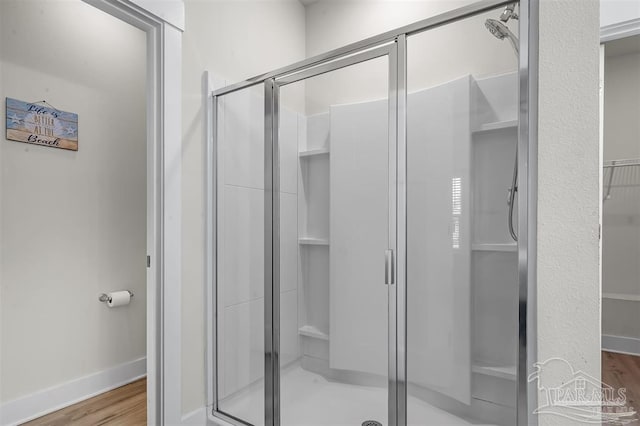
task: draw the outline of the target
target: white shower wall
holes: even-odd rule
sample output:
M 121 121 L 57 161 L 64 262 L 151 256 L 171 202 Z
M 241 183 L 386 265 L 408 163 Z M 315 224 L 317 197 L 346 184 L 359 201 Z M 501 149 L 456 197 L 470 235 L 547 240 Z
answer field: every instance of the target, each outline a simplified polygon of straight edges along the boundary
M 220 105 L 219 151 L 224 155 L 219 163 L 218 212 L 219 245 L 218 250 L 218 333 L 219 351 L 218 368 L 220 397 L 224 398 L 263 378 L 264 374 L 264 129 L 264 98 L 260 92 L 260 88 L 241 91 L 224 97 Z M 297 325 L 298 305 L 297 177 L 298 143 L 298 115 L 284 108 L 280 113 L 281 118 L 280 137 L 280 165 L 283 178 L 280 195 L 280 255 L 280 302 L 282 319 L 281 336 L 281 364 L 285 365 L 298 358 L 298 334 Z
M 498 10 L 428 31 L 428 36 L 420 35 L 408 38 L 409 47 L 419 38 L 420 48 L 409 54 L 414 67 L 429 71 L 416 74 L 410 90 L 429 87 L 460 77 L 461 69 L 477 78 L 511 71 L 517 67 L 516 57 L 507 42 L 499 42 L 484 28 L 484 19 L 498 17 Z M 306 56 L 313 56 L 377 34 L 473 3 L 476 0 L 424 0 L 420 1 L 402 0 L 398 1 L 382 0 L 355 0 L 351 1 L 317 1 L 306 7 Z M 347 72 L 333 79 L 334 85 L 330 87 L 314 81 L 306 82 L 306 114 L 322 113 L 331 104 L 348 103 L 379 99 L 385 96 L 384 87 L 375 83 L 386 78 L 386 73 L 381 70 L 372 70 L 366 73 Z M 509 22 L 511 29 L 517 33 L 517 24 Z M 379 93 L 372 92 L 371 87 L 380 87 Z
M 506 189 L 510 183 L 515 151 L 516 73 L 477 80 L 470 76 L 409 94 L 409 145 L 412 153 L 409 163 L 409 276 L 411 291 L 409 306 L 409 378 L 415 394 L 428 399 L 443 394 L 473 409 L 490 407 L 493 417 L 508 425 L 514 404 L 517 327 L 517 259 L 514 245 L 507 232 Z M 382 256 L 387 240 L 376 243 L 358 230 L 373 234 L 387 224 L 386 100 L 331 106 L 329 113 L 307 116 L 281 110 L 280 134 L 281 202 L 281 366 L 300 359 L 302 367 L 338 381 L 369 383 L 387 375 L 387 287 L 383 284 Z M 234 403 L 257 396 L 248 387 L 262 378 L 264 361 L 263 336 L 263 175 L 261 159 L 263 136 L 257 125 L 263 116 L 261 95 L 254 90 L 223 104 L 223 194 L 220 228 L 224 242 L 219 277 L 225 303 L 219 306 L 220 335 L 219 371 L 222 397 L 232 396 Z M 452 247 L 451 215 L 455 197 L 451 184 L 457 178 L 460 185 L 459 231 Z M 258 155 L 248 153 L 251 146 Z

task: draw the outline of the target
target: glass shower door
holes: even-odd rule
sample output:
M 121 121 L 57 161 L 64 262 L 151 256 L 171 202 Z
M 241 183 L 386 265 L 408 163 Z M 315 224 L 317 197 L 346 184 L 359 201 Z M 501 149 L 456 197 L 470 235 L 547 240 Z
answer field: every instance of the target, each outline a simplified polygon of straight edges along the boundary
M 389 45 L 369 52 L 333 62 L 276 80 L 276 109 L 279 191 L 279 261 L 279 318 L 279 407 L 280 425 L 287 426 L 306 424 L 321 425 L 359 425 L 369 420 L 389 425 L 390 364 L 390 330 L 394 330 L 395 324 L 390 318 L 390 297 L 396 286 L 384 284 L 393 280 L 391 263 L 385 271 L 385 253 L 390 263 L 395 242 L 395 118 L 390 90 L 390 50 L 395 46 Z
M 239 420 L 257 426 L 265 424 L 264 408 L 265 352 L 264 334 L 265 319 L 264 310 L 265 288 L 264 245 L 265 187 L 264 183 L 265 143 L 264 122 L 265 104 L 263 84 L 259 84 L 218 97 L 216 106 L 217 126 L 215 205 L 217 224 L 216 244 L 217 262 L 215 270 L 217 285 L 215 299 L 215 355 L 214 366 L 216 377 L 214 392 L 217 411 L 229 421 Z
M 217 156 L 224 161 L 217 175 L 217 292 L 214 415 L 239 424 L 274 426 L 323 425 L 515 425 L 517 402 L 525 396 L 519 343 L 518 244 L 509 229 L 518 225 L 514 166 L 521 114 L 517 48 L 517 21 L 496 21 L 505 11 L 482 9 L 446 24 L 416 29 L 415 25 L 394 37 L 396 41 L 310 65 L 301 63 L 224 90 L 217 98 Z M 526 193 L 526 179 L 519 188 Z
M 407 424 L 412 425 L 466 425 L 470 422 L 497 425 L 516 425 L 516 378 L 518 338 L 518 244 L 509 233 L 510 208 L 518 134 L 518 57 L 511 42 L 499 35 L 517 33 L 518 20 L 498 21 L 504 8 L 498 8 L 407 37 L 407 272 Z

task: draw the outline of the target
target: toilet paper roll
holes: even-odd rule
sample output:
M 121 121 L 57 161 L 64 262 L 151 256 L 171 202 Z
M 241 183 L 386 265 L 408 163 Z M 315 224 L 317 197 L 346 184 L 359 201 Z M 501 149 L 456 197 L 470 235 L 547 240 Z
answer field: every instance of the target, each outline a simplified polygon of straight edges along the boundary
M 108 293 L 109 299 L 107 303 L 108 307 L 117 307 L 127 305 L 130 303 L 131 297 L 129 292 L 125 290 L 126 291 L 119 291 Z

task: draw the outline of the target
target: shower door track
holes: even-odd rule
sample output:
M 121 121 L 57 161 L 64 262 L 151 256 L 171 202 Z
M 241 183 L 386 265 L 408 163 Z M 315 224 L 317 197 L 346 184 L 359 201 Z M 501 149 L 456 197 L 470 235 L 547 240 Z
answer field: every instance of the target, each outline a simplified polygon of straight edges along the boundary
M 208 91 L 207 138 L 207 271 L 207 403 L 209 420 L 222 420 L 232 424 L 247 425 L 244 421 L 219 411 L 217 386 L 216 285 L 217 256 L 215 243 L 217 236 L 215 215 L 217 210 L 217 101 L 220 96 L 263 84 L 265 92 L 265 426 L 280 426 L 279 394 L 279 298 L 273 296 L 279 294 L 279 241 L 278 164 L 278 107 L 279 87 L 301 80 L 382 56 L 389 56 L 389 133 L 395 135 L 395 150 L 390 150 L 390 215 L 390 224 L 395 219 L 396 229 L 389 229 L 396 242 L 395 285 L 389 285 L 389 319 L 389 426 L 407 426 L 407 360 L 406 237 L 407 54 L 406 44 L 407 37 L 516 2 L 520 4 L 519 57 L 518 165 L 520 171 L 518 214 L 518 303 L 517 394 L 517 426 L 537 425 L 537 416 L 532 412 L 537 403 L 536 386 L 526 381 L 536 360 L 536 308 L 535 289 L 537 146 L 537 76 L 538 0 L 485 0 L 398 28 L 217 90 Z

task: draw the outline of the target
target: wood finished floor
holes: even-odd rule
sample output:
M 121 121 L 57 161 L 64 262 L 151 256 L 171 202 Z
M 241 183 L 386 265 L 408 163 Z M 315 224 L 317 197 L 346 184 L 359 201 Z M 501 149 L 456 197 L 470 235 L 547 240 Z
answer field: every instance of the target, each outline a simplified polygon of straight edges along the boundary
M 68 425 L 81 426 L 95 426 L 100 425 L 123 426 L 146 425 L 146 379 L 142 379 L 132 383 L 97 396 L 24 424 L 32 426 L 64 426 Z M 627 405 L 640 408 L 640 357 L 602 351 L 602 381 L 616 389 L 627 388 Z
M 602 382 L 617 389 L 626 388 L 627 406 L 631 406 L 636 408 L 640 408 L 640 356 L 621 354 L 602 351 Z
M 95 426 L 99 425 L 122 426 L 146 425 L 146 379 L 139 380 L 52 413 L 24 424 L 31 426 L 65 426 L 69 425 L 80 426 Z

